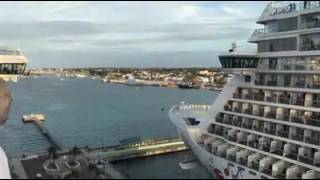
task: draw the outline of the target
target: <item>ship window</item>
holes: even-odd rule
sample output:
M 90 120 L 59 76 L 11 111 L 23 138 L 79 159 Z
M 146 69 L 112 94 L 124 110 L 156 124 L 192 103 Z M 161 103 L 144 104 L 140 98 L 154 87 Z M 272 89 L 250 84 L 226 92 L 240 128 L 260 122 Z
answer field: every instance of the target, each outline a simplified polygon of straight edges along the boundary
M 246 83 L 250 83 L 251 81 L 251 76 L 245 76 L 245 81 Z
M 276 69 L 277 67 L 278 62 L 277 58 L 270 58 L 269 61 L 269 69 L 272 70 Z

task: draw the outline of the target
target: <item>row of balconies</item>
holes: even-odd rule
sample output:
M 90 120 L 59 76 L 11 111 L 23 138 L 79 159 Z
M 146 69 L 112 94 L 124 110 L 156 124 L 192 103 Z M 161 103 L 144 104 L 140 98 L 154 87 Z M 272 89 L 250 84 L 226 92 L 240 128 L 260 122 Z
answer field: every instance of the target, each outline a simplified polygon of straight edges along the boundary
M 224 124 L 233 126 L 264 133 L 289 139 L 304 142 L 310 144 L 316 145 L 320 145 L 320 133 L 318 132 L 306 129 L 301 129 L 296 127 L 292 127 L 288 125 L 285 125 L 268 122 L 259 120 L 240 117 L 239 116 L 220 113 L 216 118 L 216 122 Z
M 288 179 L 317 179 L 319 176 L 319 172 L 305 168 L 301 166 L 295 165 L 282 160 L 278 160 L 269 156 L 264 156 L 263 154 L 254 152 L 240 147 L 231 145 L 227 143 L 220 139 L 205 136 L 203 142 L 199 143 L 204 149 L 210 153 L 228 160 L 241 165 L 275 178 Z
M 304 93 L 293 92 L 281 91 L 268 91 L 268 93 L 267 94 L 265 89 L 265 91 L 256 89 L 243 88 L 239 88 L 236 93 L 233 94 L 233 98 L 240 99 L 258 101 L 262 101 L 274 103 L 278 103 L 292 105 L 296 105 L 300 106 L 311 107 L 320 108 L 320 101 L 317 100 L 320 95 L 320 94 Z
M 288 158 L 306 164 L 315 166 L 320 168 L 320 152 L 316 149 L 311 148 L 302 146 L 297 144 L 292 144 L 287 142 L 256 135 L 255 134 L 251 134 L 233 129 L 228 128 L 212 124 L 210 128 L 209 126 L 208 132 L 215 135 L 220 136 L 231 142 L 232 142 L 262 151 L 276 155 Z M 219 154 L 224 158 L 223 154 Z
M 227 105 L 224 106 L 224 110 L 227 111 L 236 113 L 240 113 L 259 117 L 279 120 L 289 122 L 302 124 L 320 127 L 320 113 L 308 111 L 293 109 L 278 107 L 279 108 L 263 105 L 253 105 L 248 103 L 234 102 L 230 101 Z

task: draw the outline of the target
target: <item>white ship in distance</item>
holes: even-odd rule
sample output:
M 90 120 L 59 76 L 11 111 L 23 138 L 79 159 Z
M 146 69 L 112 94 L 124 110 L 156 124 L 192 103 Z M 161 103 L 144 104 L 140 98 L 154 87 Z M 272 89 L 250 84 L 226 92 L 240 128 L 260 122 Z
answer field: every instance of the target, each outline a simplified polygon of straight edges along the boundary
M 20 77 L 20 76 L 24 74 L 26 70 L 28 61 L 26 57 L 24 55 L 19 49 L 15 49 L 4 47 L 0 47 L 0 77 L 4 79 L 6 81 L 13 81 L 17 82 Z
M 204 167 L 217 178 L 226 179 L 246 179 L 250 178 L 267 179 L 320 179 L 320 1 L 280 1 L 271 3 L 264 10 L 257 23 L 263 25 L 263 29 L 255 30 L 248 42 L 257 44 L 257 53 L 251 54 L 238 52 L 235 45 L 228 53 L 219 56 L 221 64 L 225 71 L 233 74 L 232 79 L 227 84 L 219 96 L 211 106 L 199 105 L 189 105 L 183 104 L 173 107 L 169 113 L 170 118 L 177 128 L 178 132 Z

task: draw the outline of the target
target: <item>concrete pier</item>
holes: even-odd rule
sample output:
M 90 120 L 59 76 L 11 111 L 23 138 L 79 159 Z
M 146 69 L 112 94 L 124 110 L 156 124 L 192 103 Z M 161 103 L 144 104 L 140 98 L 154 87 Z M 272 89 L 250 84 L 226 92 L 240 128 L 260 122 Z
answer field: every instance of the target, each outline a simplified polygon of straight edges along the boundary
M 187 148 L 182 140 L 178 138 L 177 138 L 172 139 L 152 140 L 147 141 L 143 141 L 140 143 L 132 145 L 121 146 L 113 146 L 112 148 L 104 147 L 92 149 L 88 149 L 87 153 L 90 158 L 96 159 L 98 158 L 106 160 L 112 162 L 122 160 L 137 158 L 152 156 L 170 153 L 173 153 L 187 150 Z
M 50 134 L 50 133 L 47 129 L 43 124 L 42 122 L 38 121 L 34 121 L 34 123 L 38 129 L 39 129 L 43 136 L 45 136 L 47 140 L 48 140 L 51 145 L 51 146 L 55 147 L 59 149 L 62 149 L 62 147 L 54 137 L 54 136 Z
M 61 150 L 56 159 L 50 160 L 50 156 L 46 153 L 34 155 L 13 158 L 10 162 L 11 172 L 15 179 L 25 179 L 36 178 L 41 175 L 41 177 L 47 179 L 64 178 L 69 177 L 73 178 L 75 177 L 89 179 L 101 178 L 114 179 L 126 179 L 128 177 L 118 170 L 112 165 L 112 162 L 129 159 L 145 157 L 177 152 L 187 150 L 187 148 L 181 139 L 175 138 L 171 139 L 162 139 L 141 141 L 129 144 L 124 144 L 112 146 L 108 146 L 93 148 L 80 148 L 81 153 L 77 155 L 75 160 L 78 162 L 79 167 L 75 168 L 79 171 L 75 173 L 75 169 L 65 165 L 73 159 L 75 155 L 69 150 Z M 54 174 L 45 170 L 45 164 L 52 162 L 56 163 L 59 168 Z M 48 139 L 54 144 L 58 146 L 45 128 L 41 123 L 36 123 L 37 126 Z

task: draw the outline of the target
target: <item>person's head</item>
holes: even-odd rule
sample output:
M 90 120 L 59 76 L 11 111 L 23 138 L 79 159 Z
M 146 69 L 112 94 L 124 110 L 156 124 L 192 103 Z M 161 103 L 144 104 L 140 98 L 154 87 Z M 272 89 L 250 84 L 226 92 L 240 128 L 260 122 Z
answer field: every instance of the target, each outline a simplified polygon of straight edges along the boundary
M 5 82 L 1 77 L 0 80 L 0 125 L 4 124 L 7 120 L 9 115 L 10 109 L 12 98 L 11 93 L 8 87 Z

